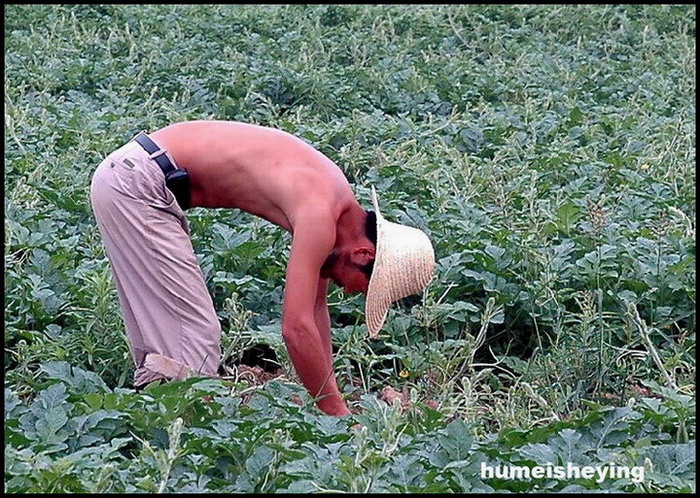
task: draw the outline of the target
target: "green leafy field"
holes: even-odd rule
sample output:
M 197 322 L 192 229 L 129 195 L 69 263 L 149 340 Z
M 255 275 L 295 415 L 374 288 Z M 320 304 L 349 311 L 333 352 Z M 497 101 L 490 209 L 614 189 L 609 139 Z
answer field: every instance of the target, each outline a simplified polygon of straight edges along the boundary
M 144 5 L 9 5 L 5 11 L 5 492 L 368 492 L 583 491 L 686 492 L 695 491 L 695 7 L 659 5 L 596 6 Z M 394 306 L 380 340 L 366 339 L 362 296 L 330 295 L 337 379 L 356 415 L 341 420 L 320 414 L 294 375 L 280 335 L 281 298 L 290 237 L 269 223 L 234 210 L 189 210 L 193 242 L 222 324 L 224 356 L 235 363 L 253 345 L 266 344 L 276 352 L 282 375 L 266 382 L 243 374 L 229 380 L 191 379 L 135 392 L 130 387 L 133 370 L 111 274 L 87 197 L 91 175 L 102 158 L 137 133 L 183 119 L 235 119 L 277 127 L 304 138 L 342 167 L 362 204 L 369 207 L 369 187 L 376 186 L 385 217 L 426 230 L 436 247 L 437 275 L 429 289 Z M 644 466 L 646 479 L 481 479 L 480 466 L 565 464 Z

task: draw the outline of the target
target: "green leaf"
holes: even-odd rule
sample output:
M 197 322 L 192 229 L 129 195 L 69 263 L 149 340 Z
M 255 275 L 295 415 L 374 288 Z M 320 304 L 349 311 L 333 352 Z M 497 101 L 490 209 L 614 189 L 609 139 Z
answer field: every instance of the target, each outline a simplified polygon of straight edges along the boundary
M 46 374 L 47 378 L 61 381 L 71 388 L 71 392 L 79 393 L 96 392 L 107 392 L 109 390 L 104 382 L 96 373 L 87 371 L 78 367 L 74 367 L 64 361 L 53 361 L 40 364 L 39 369 Z
M 693 479 L 695 474 L 696 454 L 696 445 L 694 440 L 693 442 L 684 444 L 668 444 L 652 446 L 646 448 L 643 455 L 651 460 L 654 473 L 675 476 L 685 480 Z
M 60 430 L 65 426 L 68 421 L 68 416 L 63 407 L 57 407 L 47 411 L 35 422 L 37 442 L 42 443 L 58 443 L 66 441 L 68 437 L 68 433 Z
M 528 444 L 518 449 L 517 452 L 521 457 L 532 461 L 537 465 L 543 465 L 547 463 L 556 463 L 560 461 L 555 453 L 555 448 L 541 443 L 537 443 L 533 444 Z M 562 460 L 566 462 L 571 460 Z

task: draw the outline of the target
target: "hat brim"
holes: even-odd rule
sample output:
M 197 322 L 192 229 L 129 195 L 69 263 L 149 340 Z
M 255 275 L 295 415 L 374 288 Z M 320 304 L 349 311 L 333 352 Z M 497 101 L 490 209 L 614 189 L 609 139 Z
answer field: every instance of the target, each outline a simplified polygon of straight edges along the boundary
M 370 337 L 376 337 L 383 326 L 392 303 L 407 296 L 420 292 L 429 282 L 433 274 L 435 263 L 434 251 L 431 243 L 426 234 L 419 229 L 387 221 L 380 212 L 376 192 L 372 186 L 372 200 L 376 215 L 377 225 L 377 236 L 374 267 L 369 283 L 365 308 L 366 325 Z

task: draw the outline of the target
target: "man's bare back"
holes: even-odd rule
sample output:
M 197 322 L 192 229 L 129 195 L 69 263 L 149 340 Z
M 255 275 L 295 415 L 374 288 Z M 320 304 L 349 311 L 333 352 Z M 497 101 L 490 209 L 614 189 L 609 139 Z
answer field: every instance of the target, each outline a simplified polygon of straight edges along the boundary
M 293 233 L 295 221 L 307 211 L 318 210 L 329 213 L 336 222 L 343 211 L 357 204 L 351 188 L 341 170 L 329 159 L 302 140 L 283 131 L 245 123 L 222 121 L 193 121 L 174 124 L 149 134 L 155 141 L 170 153 L 179 167 L 188 169 L 191 180 L 191 207 L 237 208 L 261 217 Z

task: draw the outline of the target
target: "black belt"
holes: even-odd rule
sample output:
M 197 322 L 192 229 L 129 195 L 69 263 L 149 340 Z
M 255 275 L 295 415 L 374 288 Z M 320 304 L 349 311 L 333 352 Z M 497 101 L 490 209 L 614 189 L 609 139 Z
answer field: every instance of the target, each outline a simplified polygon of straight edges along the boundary
M 188 173 L 186 169 L 180 169 L 175 167 L 170 160 L 164 150 L 160 149 L 144 132 L 140 132 L 134 139 L 151 157 L 159 166 L 165 175 L 167 188 L 173 193 L 180 207 L 184 210 L 190 208 L 190 182 Z
M 142 132 L 133 139 L 147 152 L 148 152 L 163 171 L 166 176 L 173 170 L 177 169 L 172 163 L 164 151 L 147 136 L 145 132 Z M 159 152 L 161 153 L 157 155 L 153 155 Z

